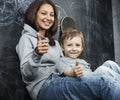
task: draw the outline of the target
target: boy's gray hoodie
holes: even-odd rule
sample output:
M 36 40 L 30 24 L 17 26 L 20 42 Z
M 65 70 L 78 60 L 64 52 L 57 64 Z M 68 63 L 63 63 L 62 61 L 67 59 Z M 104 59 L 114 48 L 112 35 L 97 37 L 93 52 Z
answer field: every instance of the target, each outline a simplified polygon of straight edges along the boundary
M 33 100 L 36 100 L 39 90 L 41 89 L 43 84 L 52 73 L 57 73 L 55 66 L 55 64 L 56 60 L 60 58 L 60 56 L 63 56 L 63 54 L 59 44 L 56 40 L 56 45 L 51 47 L 49 44 L 49 46 L 48 53 L 44 54 L 41 56 L 36 54 L 34 50 L 35 50 L 37 43 L 37 33 L 33 28 L 26 24 L 24 24 L 24 28 L 22 32 L 22 35 L 19 41 L 19 42 L 16 47 L 16 51 L 19 57 L 20 61 L 20 68 L 23 81 L 26 83 L 27 90 L 28 90 Z

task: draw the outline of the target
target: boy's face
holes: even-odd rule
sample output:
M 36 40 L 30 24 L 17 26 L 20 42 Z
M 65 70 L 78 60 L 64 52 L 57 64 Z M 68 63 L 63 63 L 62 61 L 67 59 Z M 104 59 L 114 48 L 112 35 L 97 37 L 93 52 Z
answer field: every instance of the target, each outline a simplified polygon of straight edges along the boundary
M 77 37 L 73 37 L 71 40 L 70 38 L 64 41 L 64 43 L 62 47 L 63 50 L 65 54 L 65 57 L 68 57 L 73 58 L 73 59 L 78 57 L 81 53 L 83 49 L 82 42 L 81 38 L 79 36 L 75 36 Z

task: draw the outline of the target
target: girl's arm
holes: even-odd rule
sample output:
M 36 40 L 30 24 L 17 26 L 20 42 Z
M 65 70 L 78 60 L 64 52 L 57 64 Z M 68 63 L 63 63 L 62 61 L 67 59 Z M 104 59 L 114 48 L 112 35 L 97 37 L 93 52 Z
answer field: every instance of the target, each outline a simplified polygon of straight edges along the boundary
M 41 63 L 40 60 L 42 56 L 38 55 L 35 51 L 35 49 L 37 44 L 37 39 L 34 37 L 35 38 L 31 38 L 34 40 L 34 45 L 35 43 L 36 45 L 35 45 L 34 46 L 32 41 L 29 35 L 23 35 L 20 39 L 18 45 L 16 47 L 16 51 L 19 57 L 20 61 L 20 67 L 22 76 L 26 79 L 29 80 L 33 79 L 36 75 L 36 71 L 37 71 L 39 66 L 40 66 Z

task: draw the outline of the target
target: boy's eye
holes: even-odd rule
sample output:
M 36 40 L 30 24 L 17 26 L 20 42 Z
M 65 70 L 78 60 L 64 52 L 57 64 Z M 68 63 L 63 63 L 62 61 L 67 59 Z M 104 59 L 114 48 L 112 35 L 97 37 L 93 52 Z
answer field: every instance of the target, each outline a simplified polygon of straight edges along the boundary
M 80 44 L 76 44 L 76 46 L 82 46 Z
M 72 46 L 72 44 L 68 44 L 67 46 Z

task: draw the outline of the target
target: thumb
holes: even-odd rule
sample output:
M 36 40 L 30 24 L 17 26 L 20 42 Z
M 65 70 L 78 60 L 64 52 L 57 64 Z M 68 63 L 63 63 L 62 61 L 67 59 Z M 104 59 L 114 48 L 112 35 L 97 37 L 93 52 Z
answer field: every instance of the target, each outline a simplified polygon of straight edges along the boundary
M 37 33 L 37 41 L 40 41 L 40 33 Z
M 77 60 L 75 66 L 79 66 L 79 64 L 80 64 Z

